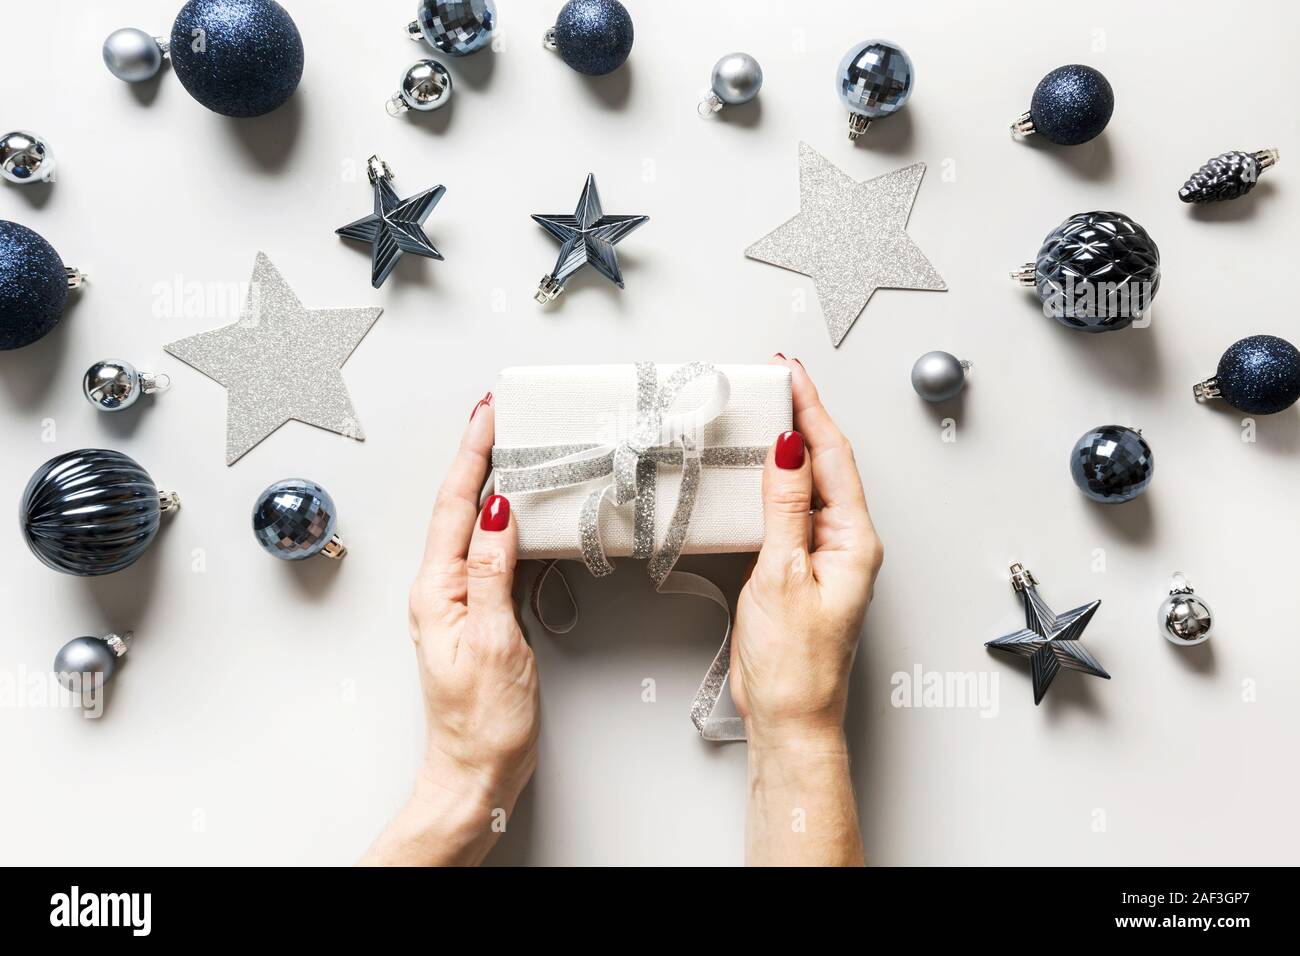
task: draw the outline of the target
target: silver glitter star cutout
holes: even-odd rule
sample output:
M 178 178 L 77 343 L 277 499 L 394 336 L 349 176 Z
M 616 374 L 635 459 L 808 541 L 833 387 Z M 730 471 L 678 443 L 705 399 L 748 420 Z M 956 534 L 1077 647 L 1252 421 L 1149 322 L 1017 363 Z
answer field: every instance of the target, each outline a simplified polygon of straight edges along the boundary
M 1099 599 L 1057 616 L 1037 593 L 1037 582 L 1031 573 L 1019 563 L 1010 567 L 1012 585 L 1025 604 L 1026 628 L 987 642 L 986 647 L 1030 659 L 1035 703 L 1039 704 L 1062 667 L 1106 679 L 1111 679 L 1103 667 L 1080 643 L 1081 634 L 1101 604 Z
M 744 255 L 812 277 L 833 344 L 838 346 L 877 288 L 947 291 L 944 281 L 905 231 L 926 164 L 917 163 L 863 182 L 856 182 L 805 143 L 799 143 L 800 213 L 747 248 Z
M 370 243 L 372 247 L 372 286 L 378 290 L 389 276 L 404 253 L 411 253 L 438 260 L 445 259 L 424 233 L 422 226 L 445 192 L 445 186 L 438 185 L 404 200 L 399 199 L 391 184 L 392 174 L 387 164 L 377 156 L 371 156 L 367 164 L 368 175 L 374 190 L 374 210 L 372 214 L 336 230 L 336 234 L 347 238 Z
M 594 176 L 589 174 L 573 215 L 561 214 L 547 215 L 535 214 L 531 217 L 562 244 L 554 270 L 542 279 L 535 296 L 537 302 L 545 304 L 558 296 L 568 278 L 582 266 L 589 263 L 599 272 L 620 288 L 625 287 L 614 246 L 650 217 L 642 215 L 604 215 Z
M 236 323 L 166 344 L 165 351 L 226 386 L 228 397 L 226 459 L 228 466 L 289 420 L 296 420 L 360 440 L 364 437 L 341 373 L 341 367 L 383 311 L 378 307 L 316 310 L 306 309 L 265 254 L 258 252 L 242 314 Z

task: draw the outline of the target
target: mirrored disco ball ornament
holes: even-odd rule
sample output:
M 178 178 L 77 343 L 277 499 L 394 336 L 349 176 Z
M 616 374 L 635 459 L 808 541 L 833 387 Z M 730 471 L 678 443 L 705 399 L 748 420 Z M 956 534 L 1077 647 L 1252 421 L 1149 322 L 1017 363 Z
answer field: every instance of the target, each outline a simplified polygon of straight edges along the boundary
M 130 83 L 144 82 L 158 74 L 168 53 L 169 40 L 154 36 L 138 28 L 120 28 L 109 35 L 103 44 L 102 53 L 105 64 L 111 73 L 117 78 Z
M 698 105 L 697 110 L 701 117 L 707 117 L 720 110 L 726 105 L 741 105 L 754 99 L 760 91 L 763 81 L 762 69 L 755 58 L 745 53 L 731 53 L 721 58 L 712 69 L 710 91 Z
M 1163 634 L 1170 642 L 1180 646 L 1190 646 L 1202 643 L 1209 638 L 1213 620 L 1210 608 L 1193 590 L 1185 575 L 1181 572 L 1174 572 L 1169 595 L 1162 603 L 1157 614 L 1157 620 Z
M 557 52 L 569 67 L 582 74 L 596 76 L 609 74 L 625 62 L 633 46 L 634 32 L 632 19 L 626 8 L 617 0 L 570 0 L 561 9 L 553 26 L 547 29 L 543 37 L 543 44 L 546 49 Z
M 287 479 L 273 483 L 258 496 L 252 515 L 253 530 L 259 544 L 270 554 L 282 560 L 301 560 L 320 554 L 332 559 L 341 559 L 347 552 L 341 538 L 336 532 L 337 511 L 332 497 L 320 485 L 305 479 Z
M 51 569 L 79 576 L 94 576 L 112 573 L 129 567 L 145 552 L 159 529 L 161 514 L 179 509 L 179 497 L 173 492 L 160 492 L 147 472 L 131 458 L 114 450 L 82 449 L 54 457 L 35 471 L 23 494 L 19 513 L 24 536 L 33 554 Z
M 1070 474 L 1076 485 L 1091 500 L 1108 504 L 1127 502 L 1141 494 L 1151 482 L 1154 472 L 1153 452 L 1138 430 L 1118 425 L 1104 425 L 1088 431 L 1076 443 L 1070 456 Z
M 1024 286 L 1035 287 L 1045 313 L 1071 329 L 1087 332 L 1103 332 L 1125 328 L 1144 313 L 1154 299 L 1160 284 L 1160 253 L 1154 241 L 1141 225 L 1119 212 L 1094 211 L 1074 214 L 1045 237 L 1035 261 L 1011 273 L 1012 278 Z
M 119 360 L 103 360 L 92 365 L 83 376 L 83 393 L 89 402 L 99 410 L 109 412 L 120 411 L 134 404 L 141 395 L 165 391 L 170 385 L 170 376 L 137 371 L 130 363 Z
M 490 43 L 497 24 L 495 0 L 420 0 L 417 6 L 416 19 L 408 25 L 407 32 L 412 40 L 424 40 L 441 52 L 451 56 L 466 56 L 481 50 Z
M 102 637 L 84 636 L 76 638 L 66 644 L 57 652 L 53 664 L 53 671 L 61 686 L 75 693 L 98 690 L 111 679 L 117 670 L 119 659 L 125 656 L 133 639 L 133 633 L 129 631 L 120 635 L 113 633 Z
M 87 277 L 75 268 L 66 267 L 55 249 L 37 233 L 17 223 L 0 219 L 0 350 L 11 350 L 26 346 L 40 339 L 52 330 L 63 315 L 69 290 L 79 288 Z
M 398 116 L 409 110 L 427 112 L 435 110 L 446 104 L 452 94 L 452 79 L 446 68 L 433 59 L 421 59 L 411 66 L 404 72 L 399 90 L 390 97 L 386 105 L 387 112 L 392 116 Z
M 1030 107 L 1011 127 L 1013 137 L 1039 134 L 1051 142 L 1061 145 L 1080 145 L 1098 136 L 1108 124 L 1114 109 L 1113 90 L 1103 74 L 1087 65 L 1071 64 L 1052 70 L 1039 82 L 1032 95 Z
M 905 105 L 911 94 L 913 83 L 913 64 L 902 48 L 888 41 L 875 39 L 856 44 L 844 55 L 839 64 L 836 83 L 839 97 L 849 109 L 849 138 L 853 141 L 866 132 L 872 120 L 895 113 Z
M 53 154 L 46 142 L 36 134 L 23 131 L 13 131 L 0 136 L 0 174 L 6 181 L 20 185 L 42 182 L 53 182 L 55 178 L 55 163 Z
M 1237 341 L 1222 354 L 1214 376 L 1192 387 L 1195 398 L 1202 402 L 1219 397 L 1238 410 L 1252 414 L 1274 414 L 1291 407 L 1300 397 L 1300 352 L 1288 341 L 1272 335 L 1254 335 Z

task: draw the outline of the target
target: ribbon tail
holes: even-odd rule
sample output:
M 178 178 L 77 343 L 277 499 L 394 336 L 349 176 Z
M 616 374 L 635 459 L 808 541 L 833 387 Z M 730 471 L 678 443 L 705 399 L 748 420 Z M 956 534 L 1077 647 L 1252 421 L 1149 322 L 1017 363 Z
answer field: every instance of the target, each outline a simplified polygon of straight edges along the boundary
M 713 715 L 727 681 L 730 665 L 732 618 L 728 601 L 722 591 L 711 580 L 690 572 L 672 571 L 666 575 L 657 588 L 658 593 L 690 595 L 710 600 L 723 610 L 726 616 L 726 624 L 722 642 L 691 704 L 691 718 L 703 739 L 714 741 L 742 741 L 747 738 L 743 721 L 740 717 L 717 717 Z

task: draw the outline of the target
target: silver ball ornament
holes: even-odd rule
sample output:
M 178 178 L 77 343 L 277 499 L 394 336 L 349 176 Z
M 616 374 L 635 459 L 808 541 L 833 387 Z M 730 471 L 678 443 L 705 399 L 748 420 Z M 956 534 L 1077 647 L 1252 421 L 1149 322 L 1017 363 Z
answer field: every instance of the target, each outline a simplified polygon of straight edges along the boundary
M 710 94 L 699 104 L 700 115 L 706 116 L 721 109 L 725 105 L 739 105 L 749 102 L 757 96 L 763 83 L 763 72 L 757 60 L 749 54 L 737 52 L 728 54 L 718 61 L 712 69 Z
M 130 83 L 144 82 L 155 76 L 161 68 L 167 49 L 166 43 L 137 28 L 121 28 L 110 34 L 103 44 L 103 59 L 110 72 L 117 78 Z
M 113 677 L 118 665 L 118 659 L 127 653 L 132 637 L 131 631 L 123 635 L 109 634 L 102 638 L 86 636 L 76 638 L 64 645 L 55 656 L 53 670 L 61 686 L 73 692 L 83 692 L 99 689 Z
M 390 115 L 397 116 L 409 110 L 428 112 L 438 109 L 446 104 L 452 93 L 452 79 L 446 68 L 439 62 L 431 59 L 422 59 L 413 64 L 404 72 L 398 92 L 389 99 L 386 108 Z
M 170 386 L 170 377 L 165 375 L 155 376 L 150 373 L 137 371 L 130 363 L 119 360 L 102 360 L 91 366 L 83 376 L 83 393 L 88 401 L 99 410 L 109 412 L 120 411 L 134 404 L 141 395 L 161 391 Z
M 954 355 L 943 351 L 930 351 L 918 358 L 911 371 L 911 383 L 918 396 L 929 402 L 941 402 L 953 398 L 963 389 L 967 372 L 972 367 L 970 362 L 957 359 Z
M 1192 646 L 1205 642 L 1209 637 L 1213 621 L 1211 609 L 1194 591 L 1182 573 L 1178 571 L 1174 576 L 1170 593 L 1159 608 L 1157 619 L 1162 633 L 1170 642 L 1180 646 Z
M 55 164 L 53 155 L 47 143 L 37 134 L 24 131 L 13 131 L 0 136 L 0 175 L 9 182 L 21 185 L 37 182 L 53 182 L 55 177 Z

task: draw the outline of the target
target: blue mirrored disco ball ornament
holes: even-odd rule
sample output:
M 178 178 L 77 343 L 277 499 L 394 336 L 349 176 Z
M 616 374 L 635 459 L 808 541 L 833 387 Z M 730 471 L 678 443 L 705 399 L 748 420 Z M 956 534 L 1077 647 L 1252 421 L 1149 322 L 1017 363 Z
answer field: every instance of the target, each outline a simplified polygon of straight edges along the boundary
M 305 479 L 286 479 L 273 483 L 260 494 L 253 509 L 252 524 L 258 543 L 270 554 L 283 560 L 301 560 L 320 554 L 333 559 L 341 559 L 347 552 L 341 538 L 336 532 L 337 511 L 332 497 L 320 485 Z
M 1127 216 L 1119 212 L 1093 211 L 1073 215 L 1045 237 L 1036 259 L 1010 274 L 1020 284 L 1036 288 L 1045 313 L 1071 329 L 1087 332 L 1103 332 L 1124 328 L 1142 315 L 1150 305 L 1160 284 L 1160 259 L 1158 247 L 1145 229 Z
M 1051 142 L 1061 145 L 1078 145 L 1093 139 L 1104 130 L 1113 113 L 1114 99 L 1112 88 L 1103 74 L 1088 66 L 1073 64 L 1060 67 L 1047 74 L 1034 89 L 1029 110 L 1010 126 L 1013 137 L 1038 133 Z
M 1250 414 L 1274 414 L 1291 407 L 1300 397 L 1300 352 L 1288 341 L 1272 335 L 1254 335 L 1237 341 L 1222 354 L 1215 376 L 1193 386 L 1194 395 L 1199 402 L 1221 397 L 1233 407 Z
M 66 266 L 52 246 L 37 233 L 17 223 L 0 219 L 0 350 L 18 349 L 37 341 L 53 329 L 63 314 L 69 289 L 79 288 L 85 280 L 84 274 Z
M 897 45 L 885 40 L 873 39 L 854 45 L 841 59 L 837 74 L 837 93 L 850 111 L 849 124 L 849 138 L 854 141 L 867 130 L 872 120 L 895 113 L 905 105 L 911 94 L 913 83 L 913 65 L 907 54 Z
M 632 49 L 634 34 L 632 19 L 626 8 L 617 0 L 570 0 L 561 9 L 553 26 L 546 31 L 542 42 L 547 49 L 558 52 L 566 64 L 579 73 L 595 76 L 608 74 L 623 65 Z
M 40 182 L 54 182 L 56 167 L 53 152 L 45 141 L 37 134 L 25 131 L 13 131 L 0 136 L 0 177 L 11 183 L 25 185 Z
M 160 492 L 147 472 L 136 461 L 119 452 L 101 449 L 81 449 L 51 458 L 34 473 L 24 492 L 19 511 L 23 532 L 30 549 L 48 568 L 79 576 L 94 576 L 112 573 L 130 566 L 143 554 L 159 529 L 160 515 L 180 508 L 179 496 L 171 492 Z
M 179 11 L 171 31 L 169 49 L 174 69 L 185 89 L 202 105 L 219 114 L 234 117 L 255 117 L 271 112 L 287 101 L 299 85 L 304 65 L 303 45 L 298 29 L 285 9 L 271 0 L 191 0 Z
M 113 633 L 101 637 L 85 636 L 75 638 L 63 646 L 57 653 L 53 663 L 53 671 L 60 684 L 67 689 L 76 693 L 98 690 L 112 678 L 118 667 L 118 660 L 127 654 L 133 638 L 133 633 L 129 631 L 121 635 Z
M 1151 482 L 1154 471 L 1153 455 L 1149 445 L 1137 430 L 1120 425 L 1105 425 L 1089 430 L 1076 443 L 1070 457 L 1070 472 L 1075 483 L 1088 498 L 1101 503 L 1120 503 L 1132 500 L 1144 491 Z
M 497 24 L 495 0 L 418 0 L 416 19 L 407 26 L 408 35 L 414 40 L 424 40 L 440 52 L 452 56 L 465 56 L 475 53 L 489 44 Z

